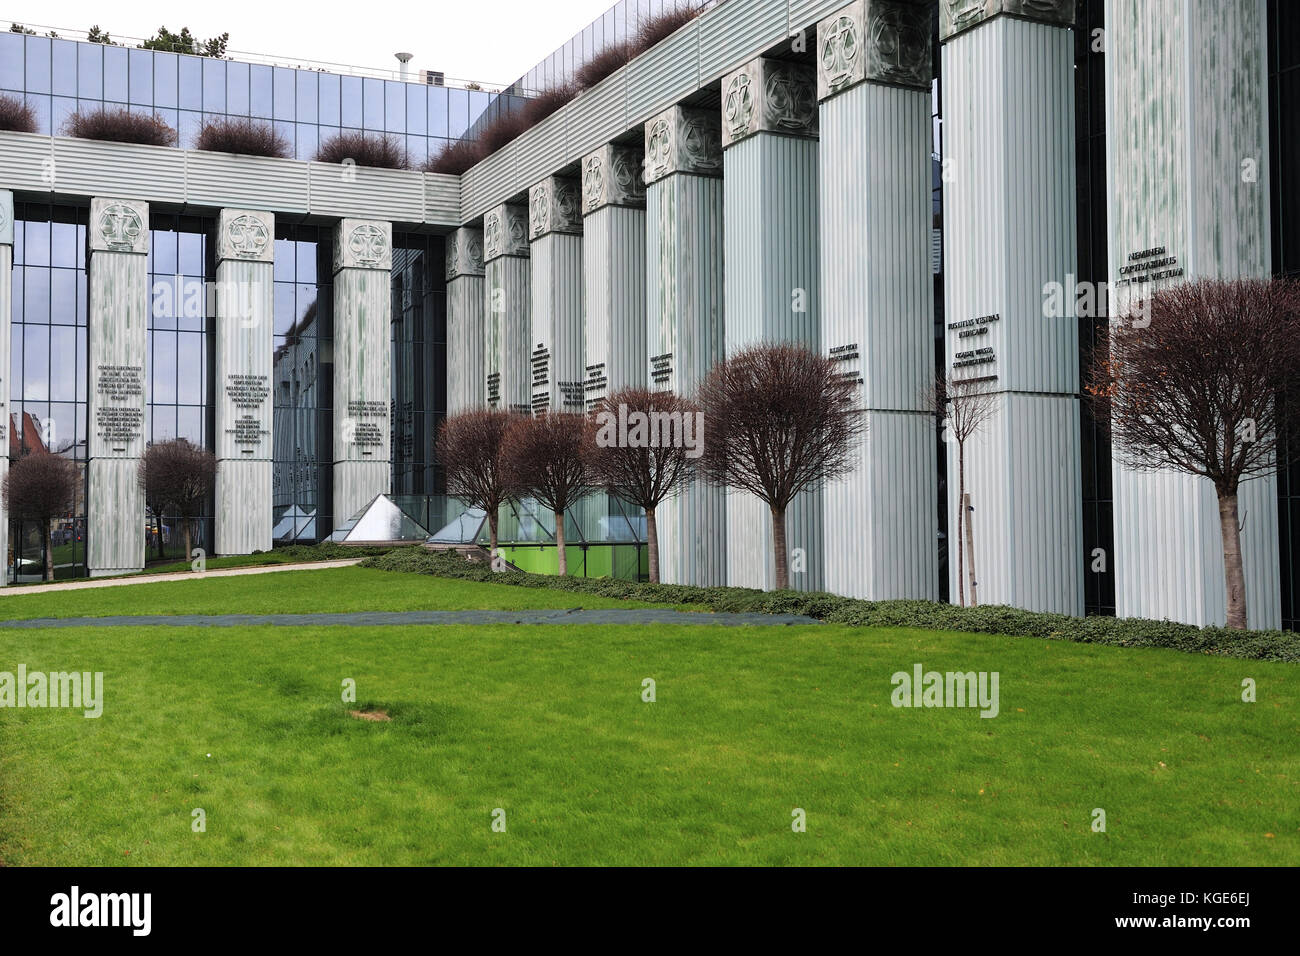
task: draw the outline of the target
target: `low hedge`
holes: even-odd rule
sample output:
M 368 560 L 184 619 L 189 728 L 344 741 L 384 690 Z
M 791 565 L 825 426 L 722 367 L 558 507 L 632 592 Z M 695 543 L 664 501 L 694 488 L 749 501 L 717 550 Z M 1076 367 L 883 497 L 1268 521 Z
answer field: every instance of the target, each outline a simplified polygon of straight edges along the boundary
M 1083 618 L 1026 611 L 1000 605 L 965 608 L 937 602 L 913 600 L 871 601 L 847 598 L 823 592 L 764 591 L 742 588 L 640 583 L 620 579 L 565 577 L 519 572 L 495 573 L 482 563 L 468 561 L 454 553 L 404 547 L 363 561 L 364 567 L 526 587 L 545 588 L 646 602 L 697 606 L 706 611 L 796 614 L 835 624 L 865 627 L 901 627 L 996 634 L 1128 647 L 1162 647 L 1188 652 L 1255 660 L 1300 662 L 1300 634 L 1280 631 L 1237 631 L 1219 627 L 1197 627 L 1173 622 L 1096 616 Z

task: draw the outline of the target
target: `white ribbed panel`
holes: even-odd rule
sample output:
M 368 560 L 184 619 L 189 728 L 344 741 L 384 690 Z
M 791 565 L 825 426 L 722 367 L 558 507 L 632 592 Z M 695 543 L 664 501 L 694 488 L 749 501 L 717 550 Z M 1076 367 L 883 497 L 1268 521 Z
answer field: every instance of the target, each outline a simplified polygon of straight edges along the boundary
M 12 282 L 13 251 L 12 244 L 12 221 L 7 221 L 7 229 L 0 224 L 0 440 L 6 449 L 9 447 L 11 422 L 9 409 L 10 389 Z M 0 556 L 6 556 L 8 552 L 9 519 L 2 495 L 0 495 Z M 8 217 L 12 216 L 12 194 L 0 192 L 0 215 Z M 0 489 L 8 472 L 9 458 L 7 453 L 0 457 Z M 0 588 L 7 584 L 4 569 L 0 567 Z
M 215 546 L 218 554 L 250 554 L 255 551 L 269 551 L 272 547 L 272 462 L 268 460 L 248 460 L 226 459 L 219 461 L 215 484 L 216 527 L 215 532 Z
M 967 450 L 968 486 L 976 512 L 974 520 L 978 599 L 983 604 L 1008 604 L 1030 609 L 1083 614 L 1083 590 L 1078 390 L 1077 321 L 1072 317 L 1045 318 L 1044 290 L 1049 282 L 1065 283 L 1077 268 L 1073 85 L 1073 35 L 1069 29 L 999 16 L 959 35 L 943 46 L 945 159 L 952 178 L 945 188 L 945 302 L 949 367 L 956 352 L 992 346 L 996 361 L 955 370 L 958 379 L 997 375 L 991 386 L 1005 394 L 996 415 Z M 950 567 L 955 581 L 957 467 L 955 445 L 949 445 Z M 960 338 L 951 323 L 997 314 L 986 335 Z
M 961 338 L 956 329 L 947 331 L 947 354 L 991 345 L 998 361 L 961 375 L 997 374 L 999 389 L 1077 395 L 1079 386 L 1077 318 L 1044 317 L 1044 285 L 1064 282 L 1077 271 L 1073 62 L 1073 33 L 1068 29 L 999 16 L 956 37 L 943 47 L 945 85 L 944 160 L 951 180 L 944 192 L 945 300 L 948 323 L 998 314 L 987 335 Z
M 531 376 L 530 261 L 526 258 L 504 255 L 485 264 L 485 324 L 484 363 L 485 379 L 483 400 L 489 407 L 527 412 L 531 409 Z
M 417 224 L 423 220 L 425 198 L 423 177 L 419 171 L 374 168 L 312 162 L 309 167 L 311 212 L 315 215 L 382 219 L 405 224 Z
M 761 53 L 788 37 L 788 7 L 785 0 L 730 0 L 711 8 L 699 17 L 700 57 L 700 83 L 709 83 L 756 54 Z
M 647 187 L 647 342 L 649 387 L 692 397 L 711 366 L 725 355 L 723 311 L 723 223 L 721 179 L 675 173 Z M 726 584 L 726 492 L 701 480 L 693 483 L 681 496 L 664 503 L 658 512 L 661 581 L 706 586 Z
M 1130 253 L 1162 245 L 1186 273 L 1161 285 L 1204 277 L 1267 276 L 1270 272 L 1268 109 L 1266 65 L 1266 8 L 1263 0 L 1220 3 L 1207 0 L 1108 0 L 1106 69 L 1110 279 L 1116 284 Z M 1221 534 L 1216 498 L 1207 480 L 1175 473 L 1133 473 L 1117 461 L 1113 467 L 1116 601 L 1119 616 L 1166 618 L 1200 625 L 1225 623 L 1226 605 Z M 1276 480 L 1271 476 L 1244 483 L 1239 493 L 1249 626 L 1257 628 L 1280 627 L 1281 610 Z M 1242 162 L 1254 158 L 1258 164 L 1257 182 L 1243 180 Z M 1115 285 L 1117 312 L 1128 301 L 1130 290 Z
M 387 493 L 391 486 L 391 281 L 388 269 L 346 267 L 334 273 L 334 466 L 333 499 L 335 527 L 350 517 L 379 493 Z
M 825 489 L 826 564 L 826 588 L 835 593 L 875 600 L 902 598 L 935 599 L 938 593 L 936 443 L 933 417 L 924 410 L 922 396 L 933 380 L 933 290 L 928 251 L 931 233 L 930 94 L 864 82 L 823 102 L 820 107 L 820 199 L 822 344 L 832 356 L 839 355 L 843 373 L 861 378 L 862 407 L 867 411 L 868 434 L 858 450 L 858 470 Z
M 0 131 L 0 182 L 12 189 L 40 192 L 48 192 L 58 185 L 57 180 L 51 182 L 50 173 L 54 168 L 53 149 L 54 137 L 45 135 Z
M 578 161 L 587 153 L 627 130 L 626 101 L 627 68 L 621 68 L 593 87 L 581 93 L 573 102 L 567 114 L 567 158 L 571 161 Z
M 737 143 L 724 151 L 724 179 L 725 347 L 729 355 L 752 343 L 782 341 L 797 341 L 816 351 L 820 349 L 818 283 L 818 141 L 761 132 Z M 775 584 L 771 550 L 771 521 L 768 506 L 747 494 L 727 492 L 728 584 L 769 589 Z M 791 555 L 791 587 L 801 590 L 819 590 L 825 587 L 822 533 L 822 488 L 814 488 L 796 497 L 787 514 L 787 542 Z M 807 568 L 801 573 L 795 571 L 796 549 L 802 549 Z
M 272 210 L 284 213 L 307 213 L 310 209 L 308 164 L 290 159 L 249 156 L 200 151 L 186 153 L 187 200 L 192 204 L 234 208 Z
M 1082 551 L 1082 543 L 1066 556 L 1062 542 L 1082 541 L 1081 477 L 1078 462 L 1079 408 L 1077 400 L 1068 397 L 1002 393 L 996 414 L 966 445 L 966 488 L 973 510 L 977 596 L 980 604 L 1005 604 L 1030 610 L 1082 614 L 1083 560 L 1071 560 Z M 956 601 L 958 485 L 956 442 L 948 443 L 949 570 L 950 593 Z
M 53 138 L 55 192 L 119 198 L 137 197 L 146 201 L 177 203 L 185 202 L 186 151 L 170 147 L 97 141 L 58 136 Z
M 613 391 L 629 386 L 642 387 L 646 386 L 646 212 L 641 209 L 618 206 L 605 206 L 583 218 L 584 242 L 583 257 L 585 309 L 585 395 L 588 407 Z
M 248 554 L 255 550 L 270 550 L 272 543 L 271 477 L 273 450 L 272 421 L 273 405 L 272 380 L 274 267 L 271 262 L 226 259 L 217 264 L 215 447 L 218 468 L 214 543 L 218 554 Z M 265 488 L 265 495 L 250 493 Z
M 699 21 L 693 20 L 638 57 L 628 65 L 627 99 L 629 124 L 638 124 L 699 89 Z
M 137 478 L 139 462 L 146 446 L 147 382 L 145 374 L 149 291 L 146 254 L 96 250 L 90 253 L 88 336 L 90 377 L 89 396 L 87 539 L 87 565 L 92 576 L 142 570 L 144 557 L 144 502 Z M 102 394 L 97 384 L 113 365 L 138 370 L 140 394 L 121 399 Z M 119 416 L 138 412 L 140 419 L 133 438 L 124 440 L 103 434 L 100 425 L 101 413 Z
M 447 282 L 447 400 L 448 414 L 455 414 L 482 407 L 484 403 L 485 291 L 483 276 L 463 275 Z
M 583 342 L 583 237 L 560 233 L 549 233 L 532 242 L 530 249 L 531 269 L 531 402 L 534 413 L 545 411 L 584 411 L 585 357 Z

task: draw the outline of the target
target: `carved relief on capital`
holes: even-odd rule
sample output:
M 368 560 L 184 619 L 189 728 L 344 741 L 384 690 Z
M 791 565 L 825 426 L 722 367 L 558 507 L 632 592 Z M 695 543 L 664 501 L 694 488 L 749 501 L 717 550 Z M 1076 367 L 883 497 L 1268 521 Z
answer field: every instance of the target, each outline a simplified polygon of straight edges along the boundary
M 572 179 L 551 176 L 534 185 L 529 191 L 529 240 L 535 240 L 550 233 L 580 234 L 582 230 L 582 212 L 578 183 Z
M 1067 26 L 1074 25 L 1075 0 L 940 0 L 940 36 L 945 42 L 954 36 L 1000 14 L 1052 24 Z
M 582 214 L 588 215 L 606 206 L 645 207 L 645 186 L 643 172 L 644 155 L 639 147 L 616 144 L 607 144 L 584 156 L 581 164 Z
M 715 176 L 722 174 L 721 124 L 719 115 L 713 111 L 675 106 L 652 118 L 645 126 L 645 152 L 644 177 L 647 185 L 674 173 Z
M 0 244 L 12 245 L 14 237 L 13 198 L 12 192 L 6 191 L 0 191 Z
M 392 266 L 392 234 L 391 223 L 384 221 L 342 219 L 335 230 L 334 257 L 334 271 L 344 268 L 358 268 L 390 271 Z
M 722 144 L 724 148 L 752 134 L 765 131 L 797 136 L 815 137 L 817 133 L 816 71 L 801 63 L 759 57 L 725 77 L 722 84 Z
M 824 99 L 864 81 L 869 81 L 929 90 L 931 82 L 931 41 L 929 11 L 926 7 L 899 0 L 858 0 L 818 23 L 817 36 L 818 98 Z
M 92 198 L 89 226 L 91 251 L 108 251 L 138 254 L 149 254 L 149 211 L 147 202 L 131 200 Z
M 235 260 L 273 262 L 274 242 L 274 215 L 268 212 L 245 210 L 222 209 L 219 215 L 217 234 L 217 261 Z
M 484 272 L 482 231 L 477 229 L 462 227 L 448 234 L 445 241 L 446 255 L 446 279 L 450 281 L 461 276 L 483 276 Z
M 513 204 L 502 204 L 488 211 L 484 216 L 483 237 L 483 247 L 484 261 L 489 262 L 503 256 L 528 257 L 528 238 L 527 207 Z

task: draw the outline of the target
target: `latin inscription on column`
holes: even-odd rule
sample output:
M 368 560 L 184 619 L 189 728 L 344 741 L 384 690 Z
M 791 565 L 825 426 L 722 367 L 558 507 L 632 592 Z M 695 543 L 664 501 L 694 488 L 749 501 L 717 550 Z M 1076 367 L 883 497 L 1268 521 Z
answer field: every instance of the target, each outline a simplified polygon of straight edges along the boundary
M 95 419 L 96 435 L 111 452 L 126 453 L 131 443 L 143 437 L 144 399 L 143 367 L 135 365 L 97 365 L 96 370 L 96 394 L 98 398 Z

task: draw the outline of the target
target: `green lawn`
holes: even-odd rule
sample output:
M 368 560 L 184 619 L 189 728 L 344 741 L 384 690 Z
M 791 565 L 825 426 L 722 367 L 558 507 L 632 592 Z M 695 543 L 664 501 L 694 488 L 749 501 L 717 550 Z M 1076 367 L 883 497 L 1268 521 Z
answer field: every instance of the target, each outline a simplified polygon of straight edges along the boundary
M 329 569 L 286 571 L 234 577 L 206 577 L 196 573 L 193 580 L 131 584 L 123 586 L 20 595 L 0 595 L 0 620 L 146 614 L 239 614 L 468 609 L 497 609 L 508 610 L 563 608 L 649 607 L 654 605 L 550 590 L 471 582 L 421 575 L 398 574 L 366 568 L 350 567 Z
M 69 711 L 0 709 L 0 862 L 10 865 L 395 864 L 1271 864 L 1300 864 L 1300 682 L 1295 665 L 981 635 L 829 626 L 724 628 L 690 616 L 679 626 L 65 629 L 0 631 L 0 670 L 103 670 L 106 704 L 97 721 Z M 165 596 L 168 610 L 447 607 L 523 607 L 567 599 L 565 594 L 354 569 L 127 587 L 141 612 Z M 968 709 L 895 709 L 890 675 L 917 662 L 932 670 L 999 671 L 1001 714 L 989 720 Z M 387 709 L 391 723 L 363 722 L 346 713 L 360 705 Z M 359 704 L 343 704 L 339 690 L 347 677 L 356 681 Z M 1258 703 L 1239 700 L 1244 677 L 1258 682 Z M 791 832 L 792 809 L 807 811 L 807 833 Z M 1107 811 L 1107 833 L 1091 832 L 1092 810 Z M 206 811 L 207 832 L 191 832 L 193 809 Z M 646 677 L 657 681 L 657 702 L 640 700 Z M 59 595 L 59 599 L 104 601 L 110 592 Z M 506 833 L 490 828 L 495 808 L 506 810 Z

